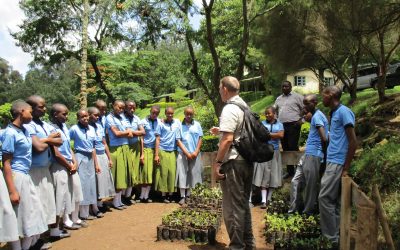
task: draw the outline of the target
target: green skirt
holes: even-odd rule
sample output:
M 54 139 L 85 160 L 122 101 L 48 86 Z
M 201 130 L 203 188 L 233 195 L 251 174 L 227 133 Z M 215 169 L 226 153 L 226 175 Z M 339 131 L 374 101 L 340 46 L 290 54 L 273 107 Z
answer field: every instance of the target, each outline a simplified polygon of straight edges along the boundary
M 120 146 L 110 146 L 109 148 L 112 162 L 113 162 L 112 172 L 114 180 L 114 184 L 116 189 L 125 189 L 128 187 L 133 186 L 132 174 L 133 164 L 132 156 L 130 152 L 129 145 L 122 145 Z
M 140 145 L 138 141 L 137 143 L 129 145 L 129 149 L 130 159 L 132 161 L 131 165 L 132 167 L 130 171 L 131 178 L 132 180 L 132 184 L 135 185 L 140 183 L 139 167 L 140 163 Z
M 139 167 L 139 171 L 140 181 L 141 184 L 152 184 L 153 182 L 153 176 L 154 156 L 154 149 L 150 148 L 144 148 L 144 164 Z
M 165 192 L 174 192 L 175 190 L 176 167 L 176 151 L 169 152 L 161 150 L 159 151 L 160 165 L 155 168 L 155 189 L 156 191 Z

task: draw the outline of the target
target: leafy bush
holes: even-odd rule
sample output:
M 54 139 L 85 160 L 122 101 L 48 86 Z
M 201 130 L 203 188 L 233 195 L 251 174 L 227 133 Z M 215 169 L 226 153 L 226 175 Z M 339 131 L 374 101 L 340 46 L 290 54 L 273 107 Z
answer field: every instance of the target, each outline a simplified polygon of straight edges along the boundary
M 306 122 L 302 124 L 301 129 L 299 141 L 299 146 L 304 146 L 306 143 L 309 133 L 310 127 L 310 123 Z
M 385 144 L 381 145 L 378 145 L 371 149 L 365 149 L 362 153 L 358 160 L 354 161 L 351 169 L 351 173 L 354 177 L 355 181 L 365 190 L 370 190 L 371 185 L 376 184 L 378 185 L 381 192 L 390 192 L 399 190 L 400 186 L 400 176 L 399 172 L 400 162 L 400 140 L 397 138 L 393 138 Z
M 11 120 L 12 118 L 10 110 L 11 108 L 11 103 L 4 103 L 4 104 L 0 106 L 0 126 L 3 127 L 7 125 Z
M 203 131 L 204 134 L 207 135 L 209 134 L 208 130 L 214 126 L 218 126 L 218 119 L 215 114 L 213 104 L 209 101 L 204 102 L 206 103 L 199 102 L 194 104 L 193 107 L 195 111 L 195 119 L 201 124 Z
M 400 249 L 400 233 L 396 233 L 400 231 L 400 194 L 399 192 L 395 192 L 387 196 L 383 202 L 383 206 L 387 214 L 390 228 L 392 232 L 392 236 L 394 241 L 395 247 L 395 249 Z
M 203 152 L 213 152 L 218 150 L 218 143 L 219 139 L 217 136 L 209 135 L 205 135 L 204 137 L 203 135 L 203 140 L 201 148 L 202 153 Z

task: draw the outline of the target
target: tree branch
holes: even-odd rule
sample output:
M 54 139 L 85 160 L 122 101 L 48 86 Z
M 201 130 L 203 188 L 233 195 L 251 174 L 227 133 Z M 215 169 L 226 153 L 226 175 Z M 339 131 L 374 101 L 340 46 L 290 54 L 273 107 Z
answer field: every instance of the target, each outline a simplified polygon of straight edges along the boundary
M 244 71 L 245 60 L 246 58 L 248 45 L 249 43 L 249 33 L 250 33 L 248 17 L 248 11 L 247 0 L 242 0 L 242 5 L 243 25 L 243 32 L 242 43 L 241 48 L 239 54 L 238 66 L 237 67 L 236 76 L 239 80 L 243 77 Z

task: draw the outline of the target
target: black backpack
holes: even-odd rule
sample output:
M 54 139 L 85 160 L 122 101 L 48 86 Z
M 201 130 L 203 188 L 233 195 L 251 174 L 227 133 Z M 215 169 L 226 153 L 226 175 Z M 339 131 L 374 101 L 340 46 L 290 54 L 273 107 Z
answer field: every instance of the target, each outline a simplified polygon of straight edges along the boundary
M 238 151 L 241 156 L 246 160 L 251 163 L 256 162 L 258 163 L 265 162 L 272 160 L 274 154 L 274 150 L 273 145 L 266 142 L 271 139 L 269 130 L 262 124 L 260 120 L 260 116 L 256 113 L 252 112 L 249 108 L 241 104 L 233 102 L 227 103 L 236 105 L 242 109 L 244 113 L 244 119 L 241 130 L 239 142 L 234 139 L 233 145 Z

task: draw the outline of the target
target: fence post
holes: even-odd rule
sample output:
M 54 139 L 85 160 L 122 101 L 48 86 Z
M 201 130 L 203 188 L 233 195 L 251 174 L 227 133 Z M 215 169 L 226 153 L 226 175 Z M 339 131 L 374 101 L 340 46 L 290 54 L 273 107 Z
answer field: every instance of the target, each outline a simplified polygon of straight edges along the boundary
M 349 250 L 350 248 L 350 239 L 351 211 L 351 197 L 352 179 L 349 177 L 342 177 L 342 191 L 341 195 L 340 228 L 340 249 L 343 250 Z
M 355 250 L 376 250 L 377 248 L 378 221 L 376 211 L 376 206 L 371 207 L 363 206 L 357 206 L 357 233 Z

